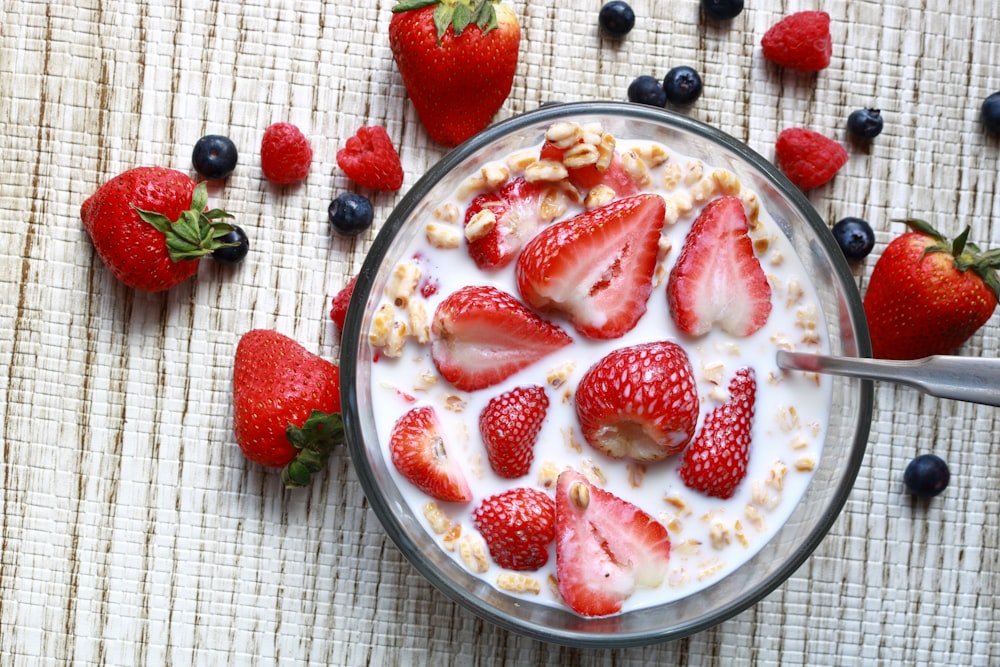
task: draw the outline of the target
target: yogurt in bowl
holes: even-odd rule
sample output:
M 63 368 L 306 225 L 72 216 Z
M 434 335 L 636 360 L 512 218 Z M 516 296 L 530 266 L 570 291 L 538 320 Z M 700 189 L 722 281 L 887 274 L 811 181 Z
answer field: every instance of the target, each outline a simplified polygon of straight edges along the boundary
M 774 360 L 776 349 L 862 354 L 867 341 L 853 284 L 807 203 L 761 159 L 723 134 L 667 112 L 608 103 L 552 106 L 500 124 L 451 153 L 413 189 L 381 232 L 366 262 L 348 317 L 341 360 L 348 441 L 366 493 L 396 544 L 434 584 L 489 620 L 539 638 L 576 645 L 625 645 L 674 638 L 720 621 L 759 599 L 791 573 L 823 537 L 851 486 L 867 436 L 871 396 L 865 383 L 778 370 Z M 618 353 L 667 341 L 688 361 L 692 416 L 678 441 L 653 454 L 609 451 L 585 428 L 579 392 L 590 370 Z M 543 541 L 546 553 L 527 567 L 505 567 L 476 518 L 482 503 L 515 487 L 550 497 L 556 534 L 568 520 L 568 497 L 613 498 L 654 526 L 667 546 L 653 562 L 654 577 L 633 571 L 642 543 L 617 552 L 616 538 L 597 535 L 600 562 L 567 564 L 567 537 Z M 578 303 L 633 269 L 630 250 L 648 242 L 649 233 L 629 230 L 609 243 L 630 249 L 601 269 L 581 269 L 572 284 L 550 299 L 531 292 L 527 259 L 553 230 L 603 215 L 595 211 L 639 208 L 640 203 L 655 200 L 655 248 L 642 255 L 648 283 L 634 300 L 644 306 L 622 327 Z M 767 287 L 768 312 L 749 332 L 715 322 L 694 333 L 670 292 L 698 226 L 724 204 L 745 216 L 744 240 Z M 455 373 L 442 340 L 450 341 L 454 295 L 473 289 L 503 293 L 561 341 L 514 368 L 481 381 Z M 729 409 L 731 381 L 741 372 L 753 376 L 746 469 L 726 493 L 713 492 L 696 481 L 688 451 L 707 445 L 709 415 Z M 513 476 L 498 474 L 478 422 L 489 402 L 527 386 L 543 393 L 546 405 L 526 468 Z M 433 412 L 437 452 L 464 486 L 460 496 L 441 495 L 399 465 L 393 449 L 394 433 L 413 411 Z M 567 579 L 586 579 L 600 590 L 602 575 L 625 581 L 612 607 L 589 607 L 568 594 Z M 481 238 L 505 224 L 514 249 L 481 248 Z M 580 235 L 608 236 L 615 221 L 583 233 L 563 233 L 558 243 L 577 243 Z M 737 306 L 751 299 L 735 285 L 722 281 L 711 289 L 739 294 Z M 599 307 L 615 313 L 625 298 L 617 294 Z M 571 264 L 586 252 L 580 244 L 564 252 Z M 527 334 L 511 328 L 510 347 L 518 348 Z M 704 256 L 686 260 L 690 272 L 700 274 Z M 620 393 L 645 390 L 627 377 Z M 706 316 L 701 296 L 692 305 L 703 320 Z M 718 268 L 733 283 L 729 266 Z

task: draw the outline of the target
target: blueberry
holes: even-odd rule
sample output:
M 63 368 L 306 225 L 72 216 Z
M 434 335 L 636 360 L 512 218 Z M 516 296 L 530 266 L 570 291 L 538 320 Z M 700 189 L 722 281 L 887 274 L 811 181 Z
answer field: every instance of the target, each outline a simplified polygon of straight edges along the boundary
M 221 264 L 228 265 L 235 265 L 242 261 L 248 253 L 249 249 L 249 243 L 248 238 L 244 230 L 237 225 L 232 225 L 232 230 L 217 240 L 226 243 L 234 243 L 238 245 L 216 248 L 212 253 L 212 258 Z
M 854 110 L 848 117 L 847 126 L 849 132 L 854 138 L 866 140 L 872 139 L 881 133 L 884 123 L 879 109 L 867 108 Z
M 219 135 L 206 135 L 197 141 L 194 147 L 192 155 L 192 163 L 196 171 L 205 178 L 211 180 L 220 180 L 229 176 L 234 170 L 237 164 L 238 154 L 235 144 L 227 137 Z
M 715 20 L 726 20 L 734 18 L 741 13 L 744 8 L 744 0 L 701 0 L 701 6 L 703 11 L 708 18 Z
M 355 236 L 367 230 L 372 224 L 374 216 L 373 206 L 367 197 L 354 193 L 346 192 L 341 194 L 332 201 L 328 209 L 329 221 L 332 229 L 337 233 L 344 236 Z
M 860 218 L 854 217 L 845 217 L 837 222 L 832 228 L 833 235 L 847 260 L 853 262 L 863 260 L 872 250 L 875 243 L 875 237 L 872 228 L 868 222 Z
M 944 460 L 934 454 L 924 454 L 916 457 L 908 465 L 904 472 L 903 481 L 910 494 L 919 498 L 929 498 L 939 495 L 947 487 L 950 480 L 950 471 Z
M 696 70 L 688 66 L 679 66 L 671 69 L 666 76 L 663 83 L 663 87 L 668 101 L 675 106 L 687 106 L 694 103 L 700 95 L 703 88 L 702 79 Z
M 625 35 L 633 29 L 635 22 L 635 15 L 633 9 L 625 2 L 621 0 L 612 0 L 600 8 L 599 17 L 599 24 L 602 30 L 609 35 L 616 37 L 620 37 Z
M 667 99 L 666 93 L 661 83 L 657 78 L 650 75 L 641 75 L 632 81 L 628 89 L 628 98 L 630 102 L 645 104 L 653 106 L 661 107 L 665 106 Z
M 996 134 L 1000 134 L 1000 92 L 995 92 L 985 98 L 982 104 L 981 111 L 981 119 L 986 129 L 990 132 Z

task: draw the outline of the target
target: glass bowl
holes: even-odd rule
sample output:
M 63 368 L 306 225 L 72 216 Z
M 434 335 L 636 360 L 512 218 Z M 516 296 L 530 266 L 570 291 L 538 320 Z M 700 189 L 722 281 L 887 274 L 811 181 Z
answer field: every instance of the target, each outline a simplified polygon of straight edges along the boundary
M 342 400 L 347 444 L 364 492 L 389 536 L 418 571 L 447 596 L 491 623 L 536 639 L 569 646 L 610 648 L 644 645 L 678 639 L 709 628 L 756 604 L 795 572 L 824 538 L 846 501 L 862 461 L 870 427 L 874 392 L 869 381 L 833 377 L 829 421 L 821 455 L 811 480 L 783 527 L 747 562 L 711 586 L 679 600 L 610 617 L 584 618 L 571 611 L 508 595 L 469 572 L 443 550 L 438 539 L 423 526 L 424 518 L 410 509 L 400 489 L 392 465 L 382 453 L 372 407 L 372 361 L 377 351 L 370 346 L 368 332 L 389 276 L 407 245 L 423 230 L 436 205 L 485 164 L 515 150 L 540 143 L 547 128 L 559 121 L 598 122 L 615 137 L 656 140 L 672 149 L 734 173 L 744 185 L 757 193 L 760 203 L 790 242 L 812 280 L 829 337 L 829 354 L 870 357 L 870 344 L 858 290 L 843 256 L 827 226 L 800 191 L 769 162 L 737 140 L 706 124 L 662 109 L 620 102 L 583 102 L 548 106 L 498 123 L 448 153 L 407 192 L 379 232 L 362 267 L 346 319 L 341 351 Z

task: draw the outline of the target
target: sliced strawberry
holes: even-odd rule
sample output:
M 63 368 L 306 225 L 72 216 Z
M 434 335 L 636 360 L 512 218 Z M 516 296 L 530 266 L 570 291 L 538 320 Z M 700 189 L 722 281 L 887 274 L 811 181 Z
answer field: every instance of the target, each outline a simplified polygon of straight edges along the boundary
M 749 336 L 765 324 L 771 310 L 771 287 L 754 251 L 752 242 L 748 236 L 748 224 L 742 201 L 737 197 L 723 196 L 709 203 L 694 222 L 668 280 L 667 297 L 672 318 L 680 330 L 693 336 L 705 335 L 716 323 L 729 334 L 736 336 Z
M 624 171 L 621 155 L 615 152 L 609 164 L 603 167 L 596 164 L 577 167 L 567 167 L 568 178 L 572 184 L 585 193 L 600 185 L 604 185 L 614 191 L 618 197 L 625 197 L 635 195 L 641 191 L 643 187 Z M 540 152 L 540 159 L 556 161 L 562 163 L 567 150 L 559 147 L 550 142 L 545 142 Z
M 591 446 L 614 458 L 628 457 L 641 461 L 657 461 L 680 451 L 693 438 L 699 414 L 699 401 L 692 368 L 688 356 L 680 346 L 670 340 L 636 345 L 616 350 L 601 359 L 587 371 L 577 387 L 574 400 L 582 435 Z
M 442 433 L 442 429 L 435 410 L 429 406 L 422 406 L 411 409 L 398 420 L 391 431 L 389 445 L 391 460 L 399 473 L 423 492 L 439 500 L 453 502 L 469 502 L 473 497 L 468 483 L 459 465 L 449 458 Z
M 581 334 L 595 339 L 611 339 L 620 337 L 632 329 L 645 312 L 656 264 L 661 229 L 664 221 L 665 203 L 659 195 L 642 194 L 617 200 L 546 228 L 526 245 L 516 263 L 516 277 L 520 294 L 527 304 L 535 309 L 556 311 L 565 314 Z
M 584 616 L 605 616 L 618 613 L 637 586 L 655 587 L 661 584 L 666 574 L 670 555 L 670 540 L 666 528 L 649 514 L 638 507 L 594 485 L 578 472 L 566 471 L 559 475 L 556 492 L 556 564 L 558 589 L 564 600 L 574 611 Z
M 438 306 L 433 318 L 431 351 L 432 359 L 442 376 L 460 390 L 473 391 L 494 385 L 558 349 L 572 343 L 571 337 L 559 327 L 540 318 L 509 294 L 492 286 L 466 286 L 446 297 Z
M 729 386 L 729 400 L 711 411 L 707 416 L 697 436 L 686 451 L 679 473 L 685 485 L 708 495 L 726 499 L 731 497 L 740 483 L 746 475 L 751 441 L 751 432 L 755 408 L 756 386 L 755 373 L 752 368 L 746 367 L 737 371 Z
M 534 447 L 549 406 L 549 400 L 543 387 L 535 385 L 514 388 L 491 399 L 481 414 L 479 422 L 480 431 L 491 467 L 500 477 L 511 479 L 528 474 L 534 455 Z
M 491 556 L 495 563 L 501 567 L 520 571 L 537 570 L 548 562 L 549 555 L 548 546 L 555 538 L 555 503 L 548 495 L 537 489 L 522 487 L 507 490 L 486 498 L 473 513 L 474 524 L 485 540 Z
M 541 217 L 539 209 L 548 184 L 529 183 L 522 177 L 511 181 L 498 191 L 483 193 L 474 198 L 466 212 L 464 223 L 468 231 L 470 222 L 474 225 L 483 225 L 483 216 L 488 220 L 488 231 L 468 241 L 468 252 L 478 267 L 485 270 L 500 268 L 510 263 L 523 246 L 537 232 Z

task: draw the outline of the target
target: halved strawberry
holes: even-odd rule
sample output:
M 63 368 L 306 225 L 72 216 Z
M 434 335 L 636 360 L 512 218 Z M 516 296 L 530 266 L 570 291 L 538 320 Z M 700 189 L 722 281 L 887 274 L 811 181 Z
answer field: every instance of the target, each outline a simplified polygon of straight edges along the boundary
M 554 351 L 571 343 L 571 337 L 559 327 L 542 319 L 509 294 L 493 286 L 466 286 L 446 297 L 437 308 L 432 321 L 431 356 L 440 374 L 460 390 L 475 391 L 498 383 Z
M 510 263 L 523 246 L 537 232 L 541 217 L 539 208 L 548 184 L 530 183 L 522 177 L 511 180 L 500 191 L 483 193 L 474 198 L 466 212 L 464 221 L 467 231 L 471 221 L 474 225 L 483 225 L 486 217 L 488 231 L 468 241 L 468 252 L 478 267 L 485 270 L 500 268 Z
M 699 416 L 699 401 L 692 368 L 688 356 L 680 346 L 670 340 L 635 345 L 615 350 L 598 361 L 585 373 L 575 392 L 575 407 L 583 438 L 593 447 L 614 458 L 628 457 L 641 461 L 656 461 L 681 451 L 693 437 Z
M 640 508 L 594 485 L 578 472 L 566 471 L 559 475 L 556 492 L 556 564 L 558 589 L 564 600 L 574 611 L 584 616 L 605 616 L 618 613 L 637 586 L 655 587 L 661 584 L 666 574 L 670 555 L 670 541 L 668 531 L 655 518 Z
M 599 185 L 606 186 L 615 192 L 618 197 L 625 197 L 635 195 L 641 191 L 642 187 L 624 170 L 621 155 L 616 151 L 607 167 L 602 167 L 595 164 L 577 167 L 567 167 L 568 177 L 571 183 L 586 194 Z M 540 159 L 556 161 L 562 163 L 567 150 L 547 141 L 543 145 L 540 152 Z
M 536 570 L 547 564 L 549 556 L 548 547 L 555 537 L 555 503 L 546 493 L 533 488 L 522 487 L 505 490 L 485 499 L 473 513 L 474 524 L 485 540 L 492 559 L 501 567 L 521 571 Z
M 480 432 L 485 446 L 489 463 L 496 474 L 503 478 L 512 479 L 528 474 L 534 455 L 533 450 L 549 405 L 549 400 L 543 387 L 536 385 L 513 388 L 491 399 L 481 414 L 479 421 Z
M 459 465 L 449 458 L 440 423 L 434 408 L 429 406 L 421 406 L 412 409 L 398 419 L 391 431 L 389 445 L 391 460 L 400 474 L 426 494 L 443 501 L 456 502 L 469 502 L 473 497 L 468 483 Z
M 693 336 L 705 335 L 716 323 L 729 334 L 736 336 L 749 336 L 765 324 L 771 310 L 771 287 L 754 251 L 748 232 L 747 218 L 741 199 L 731 196 L 722 196 L 709 203 L 701 212 L 689 231 L 680 254 L 670 273 L 667 286 L 667 298 L 672 318 L 680 330 Z
M 544 229 L 526 245 L 516 263 L 516 275 L 519 292 L 526 303 L 533 308 L 560 312 L 566 315 L 581 334 L 595 339 L 611 339 L 620 337 L 632 329 L 645 312 L 656 264 L 661 229 L 664 223 L 665 203 L 659 195 L 641 194 L 616 200 Z
M 745 367 L 738 370 L 729 385 L 729 400 L 711 411 L 707 416 L 698 434 L 686 451 L 679 473 L 685 485 L 708 495 L 726 499 L 731 497 L 740 483 L 746 475 L 750 449 L 752 424 L 755 410 L 756 386 L 755 371 L 751 368 Z

